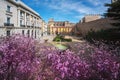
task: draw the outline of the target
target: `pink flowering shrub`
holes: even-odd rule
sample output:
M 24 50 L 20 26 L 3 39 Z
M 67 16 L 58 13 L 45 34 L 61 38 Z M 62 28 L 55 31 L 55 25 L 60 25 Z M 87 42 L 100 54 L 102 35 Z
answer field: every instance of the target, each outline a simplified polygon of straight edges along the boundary
M 68 50 L 64 51 L 66 52 L 61 52 L 53 54 L 51 52 L 48 56 L 48 61 L 52 62 L 51 63 L 51 68 L 55 74 L 55 80 L 57 79 L 62 80 L 76 80 L 80 79 L 84 80 L 89 79 L 91 71 L 90 70 L 90 66 L 86 61 L 81 59 L 80 57 L 76 55 L 72 52 Z
M 109 47 L 104 44 L 102 44 L 98 46 L 97 47 L 89 44 L 85 44 L 81 46 L 81 44 L 75 44 L 78 49 L 79 47 L 79 49 L 78 53 L 75 53 L 69 50 L 63 51 L 65 52 L 59 52 L 61 51 L 54 49 L 56 48 L 44 47 L 44 49 L 42 49 L 42 53 L 40 54 L 42 57 L 45 64 L 44 69 L 44 80 L 81 80 L 79 79 L 84 80 L 118 80 L 120 79 L 119 74 L 120 76 L 120 63 L 119 58 L 115 55 L 113 54 L 117 52 L 118 51 L 113 51 L 108 48 Z
M 5 39 L 1 41 L 0 48 L 0 80 L 37 80 L 38 76 L 38 72 L 40 68 L 39 69 L 40 65 L 40 60 L 37 58 L 35 52 L 36 54 L 35 47 L 35 41 L 29 38 L 18 35 L 13 35 L 15 36 L 12 36 L 8 38 L 3 38 Z
M 91 55 L 92 57 L 93 62 L 92 60 L 92 67 L 93 65 L 95 72 L 96 70 L 96 74 L 100 79 L 113 80 L 119 80 L 120 78 L 119 74 L 120 76 L 120 59 L 118 55 L 117 56 L 118 52 L 120 55 L 120 50 L 117 49 L 120 49 L 120 45 L 119 47 L 116 46 L 119 44 L 120 44 L 120 43 L 118 43 L 112 44 L 107 45 L 101 42 L 96 42 L 96 44 L 99 44 L 98 48 L 94 48 L 94 54 Z
M 112 55 L 111 55 L 110 51 L 101 50 L 96 48 L 94 54 L 91 55 L 92 59 L 91 63 L 93 71 L 95 72 L 93 72 L 94 74 L 93 73 L 95 79 L 95 77 L 99 80 L 118 80 L 120 72 L 120 63 L 117 58 L 118 57 L 116 57 Z
M 50 45 L 40 44 L 34 40 L 33 39 L 18 35 L 15 35 L 8 38 L 4 38 L 0 43 L 0 80 L 120 80 L 120 76 L 119 78 L 120 72 L 120 58 L 113 54 L 119 53 L 118 47 L 118 49 L 109 47 L 102 43 L 98 45 L 98 43 L 96 46 L 88 44 L 89 43 L 80 44 L 82 43 L 76 43 L 73 45 L 77 51 L 75 52 L 71 50 L 62 51 L 58 50 L 54 47 Z
M 120 58 L 115 54 L 120 54 L 120 50 L 117 49 L 120 49 L 120 47 L 114 47 L 116 46 L 111 44 L 110 46 L 105 44 L 101 42 L 96 42 L 95 45 L 91 45 L 87 43 L 82 45 L 80 44 L 76 44 L 78 49 L 79 49 L 79 50 L 77 54 L 88 62 L 91 66 L 92 72 L 90 80 L 92 79 L 93 80 L 118 80 L 120 79 L 119 74 L 120 76 Z

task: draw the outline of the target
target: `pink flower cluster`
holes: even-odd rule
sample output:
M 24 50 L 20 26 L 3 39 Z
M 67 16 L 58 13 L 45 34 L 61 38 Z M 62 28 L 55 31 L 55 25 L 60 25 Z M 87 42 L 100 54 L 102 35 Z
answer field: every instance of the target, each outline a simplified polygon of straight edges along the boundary
M 36 57 L 35 52 L 36 54 L 35 47 L 35 41 L 29 38 L 18 35 L 13 35 L 15 36 L 12 36 L 8 38 L 5 38 L 2 42 L 1 40 L 0 49 L 0 80 L 26 80 L 35 79 L 38 74 L 39 69 L 40 65 L 40 59 Z
M 119 53 L 119 50 L 115 48 L 110 48 L 104 44 L 103 43 L 96 47 L 96 46 L 88 44 L 89 43 L 80 44 L 82 43 L 76 43 L 73 45 L 78 51 L 75 52 L 71 50 L 62 51 L 58 50 L 54 47 L 50 45 L 40 44 L 34 40 L 30 38 L 24 37 L 19 35 L 15 35 L 8 38 L 4 38 L 2 42 L 0 44 L 0 80 L 120 80 L 120 62 L 119 57 L 113 54 Z
M 83 79 L 88 79 L 90 77 L 91 69 L 90 71 L 90 66 L 86 61 L 82 59 L 78 56 L 76 55 L 72 52 L 69 50 L 64 51 L 66 52 L 59 52 L 54 54 L 50 53 L 48 56 L 48 61 L 52 62 L 51 63 L 51 68 L 55 74 L 55 76 L 58 76 L 54 79 L 58 78 L 56 79 L 65 80 L 74 80 L 81 79 L 85 80 Z

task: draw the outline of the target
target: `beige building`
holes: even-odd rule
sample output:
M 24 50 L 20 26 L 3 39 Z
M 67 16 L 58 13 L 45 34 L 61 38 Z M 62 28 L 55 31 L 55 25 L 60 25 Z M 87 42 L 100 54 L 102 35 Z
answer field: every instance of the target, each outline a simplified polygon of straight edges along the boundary
M 84 35 L 85 34 L 92 29 L 93 30 L 97 31 L 97 29 L 101 29 L 101 27 L 102 23 L 101 23 L 103 19 L 102 20 L 101 15 L 97 14 L 90 14 L 88 15 L 84 15 L 86 16 L 81 19 L 83 20 L 80 20 L 80 22 L 76 24 L 72 30 L 72 33 L 79 35 Z M 98 23 L 100 27 L 96 27 L 98 26 Z M 102 22 L 105 23 L 104 21 L 107 21 L 105 20 Z M 99 24 L 99 22 L 100 22 L 100 23 Z
M 73 23 L 68 22 L 70 21 L 54 21 L 54 19 L 50 19 L 48 23 L 48 30 L 50 34 L 69 34 L 70 33 L 72 29 L 75 24 Z
M 101 18 L 101 15 L 97 14 L 90 14 L 88 15 L 84 15 L 86 16 L 82 18 L 81 23 L 89 22 L 92 21 L 97 20 Z
M 119 0 L 111 0 L 112 4 L 113 3 L 117 1 Z
M 43 19 L 42 24 L 43 27 L 42 28 L 42 36 L 47 36 L 47 24 Z
M 97 31 L 104 30 L 116 27 L 110 24 L 117 23 L 119 22 L 111 18 L 102 18 L 100 19 L 89 22 L 83 23 L 77 23 L 73 30 L 73 31 L 75 35 L 79 35 L 80 37 L 80 35 L 84 36 L 90 31 L 95 31 L 96 32 Z
M 31 37 L 38 39 L 40 38 L 41 34 L 42 23 L 42 19 L 38 13 L 29 7 L 20 0 L 0 0 L 0 36 L 8 36 L 14 34 L 22 34 L 26 36 Z

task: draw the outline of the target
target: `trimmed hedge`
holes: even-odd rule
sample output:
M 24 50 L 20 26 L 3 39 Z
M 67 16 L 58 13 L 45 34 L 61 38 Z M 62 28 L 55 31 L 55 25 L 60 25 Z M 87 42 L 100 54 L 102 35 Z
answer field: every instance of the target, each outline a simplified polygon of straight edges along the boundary
M 72 39 L 68 38 L 70 39 L 63 38 L 65 37 L 61 35 L 57 35 L 53 40 L 53 41 L 57 42 L 61 42 L 59 41 L 64 42 L 72 42 Z

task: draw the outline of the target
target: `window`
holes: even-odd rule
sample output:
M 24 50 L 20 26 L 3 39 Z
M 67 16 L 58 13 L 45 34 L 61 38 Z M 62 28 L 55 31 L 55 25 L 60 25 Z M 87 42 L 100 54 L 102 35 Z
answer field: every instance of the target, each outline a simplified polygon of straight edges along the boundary
M 23 11 L 20 11 L 20 17 L 23 17 L 24 13 L 23 15 Z
M 22 12 L 20 10 L 20 15 L 22 18 Z
M 32 29 L 31 35 L 33 38 L 33 31 Z
M 27 33 L 28 37 L 30 37 L 30 30 L 28 30 Z
M 22 20 L 20 20 L 20 26 L 22 26 Z
M 10 12 L 10 8 L 12 7 L 8 6 L 7 7 L 7 11 Z
M 35 39 L 36 37 L 36 29 L 35 31 Z
M 10 17 L 7 17 L 7 24 L 10 24 Z
M 24 35 L 24 30 L 22 30 L 22 35 Z
M 9 30 L 6 32 L 7 36 L 10 36 L 10 30 Z

